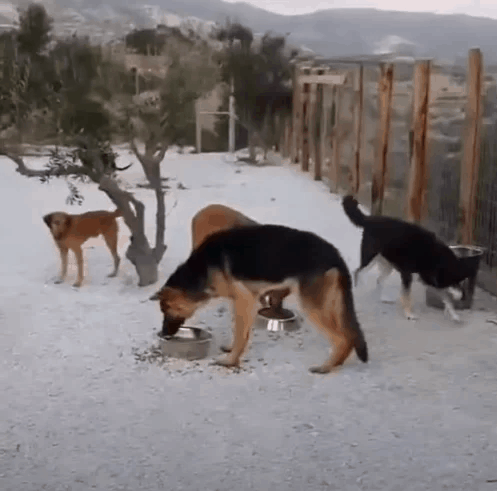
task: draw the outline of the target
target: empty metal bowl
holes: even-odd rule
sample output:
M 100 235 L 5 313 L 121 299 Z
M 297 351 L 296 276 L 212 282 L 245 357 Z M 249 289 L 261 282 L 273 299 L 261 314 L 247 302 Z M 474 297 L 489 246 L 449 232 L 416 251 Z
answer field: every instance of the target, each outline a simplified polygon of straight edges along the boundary
M 159 345 L 164 355 L 176 358 L 180 358 L 188 360 L 195 360 L 202 359 L 208 356 L 212 338 L 212 334 L 203 329 L 195 327 L 181 327 L 174 336 L 166 338 L 159 332 Z
M 286 331 L 288 332 L 297 330 L 300 326 L 296 314 L 289 309 L 283 308 L 277 311 L 268 307 L 258 310 L 257 326 L 266 329 L 271 332 Z
M 471 258 L 471 265 L 473 269 L 473 274 L 462 282 L 461 285 L 463 294 L 462 298 L 458 300 L 452 299 L 452 302 L 455 309 L 460 310 L 471 309 L 473 303 L 474 293 L 480 260 L 484 253 L 484 249 L 480 247 L 459 245 L 455 246 L 450 246 L 451 248 L 457 256 Z M 426 303 L 429 306 L 440 309 L 444 309 L 444 305 L 437 290 L 437 289 L 427 285 L 425 297 Z

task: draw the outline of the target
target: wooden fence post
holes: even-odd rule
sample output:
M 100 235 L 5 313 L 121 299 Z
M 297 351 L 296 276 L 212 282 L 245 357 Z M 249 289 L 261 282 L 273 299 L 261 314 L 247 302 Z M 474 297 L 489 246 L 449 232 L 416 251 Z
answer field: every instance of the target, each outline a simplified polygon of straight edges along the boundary
M 379 146 L 376 157 L 375 168 L 373 172 L 371 201 L 372 201 L 371 212 L 375 215 L 381 215 L 383 211 L 383 205 L 386 182 L 388 147 L 390 132 L 391 111 L 393 91 L 393 64 L 381 64 L 381 75 L 378 87 L 379 111 Z
M 329 107 L 327 95 L 328 94 L 327 85 L 321 85 L 321 104 L 320 137 L 319 139 L 320 143 L 320 170 L 322 175 L 323 169 L 326 165 L 328 152 L 326 151 L 329 146 L 328 141 L 329 136 L 328 133 L 328 123 L 330 107 Z
M 317 94 L 317 83 L 311 83 L 309 90 L 309 102 L 308 109 L 309 107 L 308 122 L 308 130 L 309 152 L 310 161 L 312 161 L 312 166 L 313 174 L 315 168 L 316 146 L 316 122 Z
M 460 196 L 461 218 L 462 218 L 461 229 L 462 240 L 464 244 L 472 245 L 474 237 L 474 222 L 476 211 L 476 200 L 480 153 L 480 137 L 483 107 L 482 100 L 483 76 L 483 62 L 481 50 L 477 48 L 469 50 L 467 82 L 467 95 L 466 126 L 463 157 L 461 165 Z
M 340 123 L 341 101 L 340 93 L 341 89 L 341 85 L 335 85 L 333 88 L 333 99 L 335 111 L 334 118 L 334 123 L 332 131 L 333 149 L 333 155 L 329 171 L 330 188 L 331 192 L 338 192 L 339 188 L 340 162 L 340 148 L 341 140 Z
M 316 133 L 317 121 L 317 95 L 318 89 L 317 84 L 310 84 L 309 99 L 309 156 L 312 163 L 312 172 L 315 176 L 316 168 L 316 147 L 317 143 L 316 141 L 317 137 Z
M 195 107 L 196 127 L 196 149 L 197 153 L 201 153 L 201 138 L 202 134 L 201 119 L 199 103 L 199 102 L 198 98 L 195 103 Z
M 291 155 L 291 163 L 298 163 L 299 159 L 299 144 L 300 126 L 299 122 L 301 115 L 300 93 L 301 89 L 299 80 L 300 72 L 300 67 L 295 64 L 293 72 L 293 78 L 292 82 L 293 88 L 292 115 L 292 124 Z
M 314 127 L 315 138 L 314 153 L 314 180 L 322 180 L 322 164 L 323 160 L 322 151 L 322 141 L 321 143 L 322 134 L 321 127 L 323 126 L 323 122 L 322 118 L 324 101 L 323 96 L 323 84 L 318 84 L 316 91 L 316 102 L 314 116 L 315 114 L 315 121 L 319 120 L 319 136 L 317 130 L 317 123 Z
M 358 192 L 360 187 L 361 167 L 361 154 L 362 132 L 363 116 L 364 94 L 364 67 L 361 63 L 356 78 L 356 89 L 355 94 L 357 99 L 355 109 L 355 137 L 356 135 L 355 148 L 354 163 L 352 175 L 351 192 L 355 196 Z
M 301 100 L 302 104 L 301 121 L 301 167 L 302 171 L 307 172 L 309 171 L 309 132 L 310 88 L 310 84 L 304 83 L 302 87 Z M 311 72 L 308 69 L 303 72 L 307 75 Z
M 426 198 L 428 182 L 428 157 L 427 146 L 428 140 L 427 136 L 429 112 L 430 86 L 431 66 L 430 60 L 424 60 L 416 63 L 414 75 L 414 86 L 412 136 L 412 145 L 408 186 L 407 209 L 407 214 L 408 220 L 419 223 L 426 212 Z

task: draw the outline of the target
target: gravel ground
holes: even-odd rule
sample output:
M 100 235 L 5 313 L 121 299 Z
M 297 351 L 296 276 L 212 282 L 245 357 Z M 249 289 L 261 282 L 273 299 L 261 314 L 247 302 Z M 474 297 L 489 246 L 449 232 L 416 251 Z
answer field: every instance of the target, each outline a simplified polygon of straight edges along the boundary
M 78 291 L 52 282 L 60 262 L 41 215 L 57 209 L 75 210 L 64 204 L 67 191 L 62 181 L 45 185 L 19 176 L 5 159 L 0 167 L 1 204 L 0 323 L 0 485 L 1 491 L 166 490 L 244 491 L 391 490 L 497 490 L 497 330 L 494 299 L 478 290 L 473 311 L 463 313 L 464 324 L 456 325 L 425 303 L 422 285 L 414 285 L 414 310 L 421 316 L 417 322 L 404 320 L 400 305 L 379 302 L 374 289 L 376 270 L 366 273 L 355 291 L 357 312 L 369 345 L 370 363 L 362 364 L 353 354 L 339 372 L 324 376 L 309 374 L 308 367 L 327 358 L 329 346 L 303 318 L 298 332 L 277 335 L 257 328 L 241 369 L 235 371 L 209 365 L 230 333 L 231 313 L 226 302 L 214 302 L 198 314 L 192 323 L 209 328 L 215 337 L 210 358 L 195 362 L 163 358 L 155 349 L 160 316 L 157 304 L 145 301 L 159 285 L 139 290 L 132 266 L 126 260 L 117 279 L 106 279 L 112 261 L 100 239 L 89 242 L 86 249 L 87 283 Z M 357 267 L 360 233 L 344 217 L 338 198 L 293 168 L 234 166 L 218 155 L 170 155 L 164 160 L 164 175 L 170 176 L 172 191 L 168 197 L 167 239 L 169 247 L 161 267 L 161 283 L 189 252 L 189 220 L 200 207 L 214 201 L 234 206 L 258 220 L 311 229 L 337 245 L 351 268 Z M 113 207 L 92 185 L 84 185 L 84 210 Z M 135 192 L 146 203 L 150 237 L 153 237 L 153 193 L 141 188 Z M 131 187 L 143 181 L 137 164 L 124 174 Z M 385 294 L 398 299 L 400 279 L 392 275 Z M 129 234 L 123 225 L 120 245 L 124 253 Z M 124 152 L 120 166 L 132 157 Z M 285 305 L 298 309 L 292 297 Z

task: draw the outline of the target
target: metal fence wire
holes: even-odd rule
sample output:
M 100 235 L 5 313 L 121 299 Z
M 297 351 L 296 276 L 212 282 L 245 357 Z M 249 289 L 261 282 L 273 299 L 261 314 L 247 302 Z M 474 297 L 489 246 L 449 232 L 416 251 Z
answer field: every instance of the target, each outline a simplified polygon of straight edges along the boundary
M 478 193 L 476 207 L 477 211 L 475 219 L 475 242 L 486 249 L 484 257 L 485 263 L 491 268 L 497 267 L 497 112 L 484 124 L 482 139 L 480 165 L 479 170 Z

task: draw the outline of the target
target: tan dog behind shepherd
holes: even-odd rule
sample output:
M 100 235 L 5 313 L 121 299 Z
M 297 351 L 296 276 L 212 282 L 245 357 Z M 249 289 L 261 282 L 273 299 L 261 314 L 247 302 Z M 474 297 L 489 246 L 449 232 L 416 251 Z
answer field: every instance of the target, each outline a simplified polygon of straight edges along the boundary
M 259 223 L 234 209 L 220 204 L 212 204 L 203 208 L 196 213 L 191 222 L 192 244 L 192 250 L 197 249 L 208 237 L 217 232 L 230 229 L 254 225 L 258 225 Z M 280 310 L 285 297 L 292 293 L 288 287 L 280 290 L 272 290 L 266 293 L 260 301 L 264 306 L 266 303 L 266 297 L 270 306 Z M 160 291 L 150 297 L 150 300 L 158 300 Z
M 78 214 L 70 214 L 63 212 L 54 212 L 46 215 L 42 218 L 49 228 L 61 254 L 61 273 L 55 283 L 61 283 L 66 279 L 68 262 L 68 251 L 72 250 L 76 257 L 78 269 L 78 275 L 74 287 L 81 287 L 83 280 L 83 257 L 82 246 L 88 239 L 102 235 L 112 255 L 114 262 L 114 270 L 107 277 L 115 277 L 118 273 L 120 258 L 117 252 L 118 226 L 116 218 L 122 216 L 120 210 L 111 211 L 99 210 Z

